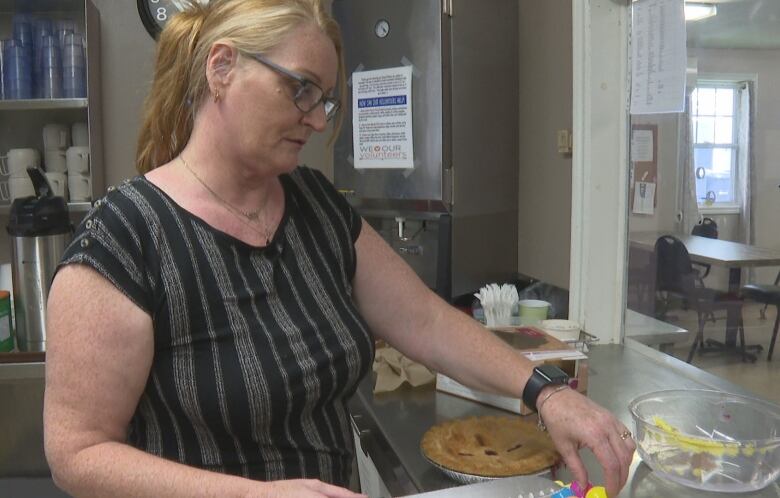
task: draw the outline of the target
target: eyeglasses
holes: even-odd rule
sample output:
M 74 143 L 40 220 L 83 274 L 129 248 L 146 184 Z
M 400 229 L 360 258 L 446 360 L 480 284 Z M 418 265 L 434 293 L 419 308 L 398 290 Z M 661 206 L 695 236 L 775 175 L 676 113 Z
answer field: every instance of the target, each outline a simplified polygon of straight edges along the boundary
M 296 107 L 304 113 L 308 113 L 314 109 L 321 103 L 323 103 L 325 112 L 326 120 L 329 121 L 334 117 L 340 108 L 340 104 L 339 100 L 333 97 L 326 96 L 322 88 L 314 82 L 303 76 L 277 65 L 261 55 L 257 54 L 245 53 L 251 58 L 275 71 L 296 81 L 300 86 L 293 98 Z

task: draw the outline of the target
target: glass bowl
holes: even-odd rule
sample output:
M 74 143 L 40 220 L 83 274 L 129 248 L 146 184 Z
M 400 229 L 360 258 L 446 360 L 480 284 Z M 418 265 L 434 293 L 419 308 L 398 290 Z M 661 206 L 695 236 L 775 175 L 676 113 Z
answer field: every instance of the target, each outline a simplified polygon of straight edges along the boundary
M 644 462 L 661 477 L 680 484 L 701 490 L 725 492 L 743 492 L 759 490 L 771 484 L 780 475 L 780 406 L 749 397 L 708 390 L 683 389 L 652 392 L 635 398 L 628 406 L 636 425 L 635 438 L 638 451 Z

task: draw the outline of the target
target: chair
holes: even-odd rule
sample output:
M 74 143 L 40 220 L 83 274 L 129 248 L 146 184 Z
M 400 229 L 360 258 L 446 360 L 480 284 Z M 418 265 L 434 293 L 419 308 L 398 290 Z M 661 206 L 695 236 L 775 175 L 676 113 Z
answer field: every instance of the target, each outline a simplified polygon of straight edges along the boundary
M 691 233 L 694 235 L 710 238 L 717 239 L 719 235 L 718 230 L 717 224 L 712 218 L 705 217 L 698 223 L 694 226 Z
M 706 217 L 692 228 L 691 234 L 698 236 L 715 239 L 718 239 L 719 235 L 717 224 L 713 219 Z M 692 264 L 702 268 L 703 272 L 700 276 L 701 279 L 706 278 L 709 274 L 711 267 L 709 264 L 694 262 Z
M 653 303 L 655 272 L 655 264 L 652 251 L 631 247 L 629 251 L 627 275 L 627 306 L 631 309 L 651 316 L 654 312 Z
M 703 336 L 707 315 L 714 315 L 714 311 L 727 311 L 736 307 L 741 311 L 742 302 L 738 297 L 726 292 L 706 288 L 700 282 L 698 273 L 693 269 L 690 256 L 684 244 L 674 236 L 666 235 L 657 239 L 655 246 L 656 264 L 656 293 L 666 293 L 667 304 L 670 296 L 675 296 L 687 302 L 697 312 L 698 330 L 686 360 L 689 364 L 698 348 L 701 352 L 724 351 L 730 349 L 724 344 L 709 338 L 705 343 Z M 748 352 L 748 350 L 762 351 L 763 347 L 759 345 L 745 347 L 744 338 L 744 330 L 740 322 L 739 332 L 740 342 L 739 350 L 743 360 L 756 361 L 756 356 Z
M 766 319 L 766 311 L 768 307 L 769 303 L 765 303 L 764 307 L 760 310 L 760 317 L 762 320 Z M 776 286 L 780 285 L 780 271 L 779 271 L 774 282 L 774 286 Z
M 765 304 L 765 306 L 772 305 L 777 308 L 777 312 L 767 357 L 767 361 L 771 361 L 774 347 L 776 342 L 778 331 L 778 327 L 780 324 L 780 286 L 776 285 L 769 285 L 749 284 L 742 287 L 741 294 L 745 299 L 750 299 L 757 302 Z

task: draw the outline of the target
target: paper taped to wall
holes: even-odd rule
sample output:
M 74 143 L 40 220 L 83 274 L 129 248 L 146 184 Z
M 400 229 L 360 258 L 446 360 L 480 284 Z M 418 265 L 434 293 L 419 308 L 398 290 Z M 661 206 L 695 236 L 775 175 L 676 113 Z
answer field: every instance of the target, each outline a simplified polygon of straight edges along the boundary
M 353 94 L 353 135 L 354 165 L 355 169 L 384 168 L 410 169 L 414 167 L 412 116 L 412 67 L 407 65 L 399 67 L 353 73 L 351 78 Z
M 643 0 L 632 4 L 632 31 L 631 54 L 632 59 L 631 80 L 631 114 L 670 113 L 684 111 L 687 60 L 686 31 L 683 2 L 679 0 Z
M 654 212 L 654 204 L 656 183 L 638 181 L 635 184 L 634 194 L 633 211 L 636 214 L 641 214 L 652 215 Z

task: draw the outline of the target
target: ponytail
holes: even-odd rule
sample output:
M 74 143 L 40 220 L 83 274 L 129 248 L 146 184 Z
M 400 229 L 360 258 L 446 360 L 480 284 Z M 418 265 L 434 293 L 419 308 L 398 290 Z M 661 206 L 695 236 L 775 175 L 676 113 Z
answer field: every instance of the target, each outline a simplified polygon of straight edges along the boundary
M 190 81 L 196 61 L 196 49 L 198 38 L 206 16 L 206 8 L 193 1 L 191 7 L 172 17 L 160 36 L 157 50 L 153 83 L 145 101 L 141 127 L 137 144 L 136 167 L 139 173 L 143 174 L 170 161 L 178 155 L 187 143 L 193 127 L 194 111 L 203 96 L 205 82 Z M 201 65 L 205 65 L 205 61 L 201 61 Z

